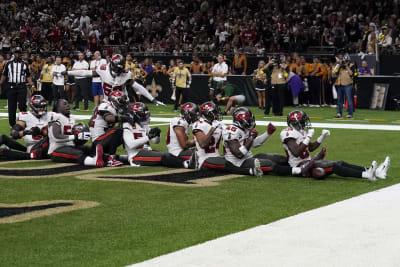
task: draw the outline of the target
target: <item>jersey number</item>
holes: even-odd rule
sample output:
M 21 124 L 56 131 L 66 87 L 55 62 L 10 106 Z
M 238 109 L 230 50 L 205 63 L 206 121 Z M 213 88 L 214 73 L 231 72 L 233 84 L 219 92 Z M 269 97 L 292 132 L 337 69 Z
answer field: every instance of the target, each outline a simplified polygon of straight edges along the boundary
M 120 86 L 115 86 L 113 87 L 112 85 L 105 83 L 103 83 L 103 87 L 104 93 L 108 97 L 113 90 L 116 91 L 122 91 L 122 87 Z
M 71 135 L 72 133 L 72 127 L 69 125 L 65 125 L 67 126 L 64 126 L 63 132 L 64 130 L 64 135 Z

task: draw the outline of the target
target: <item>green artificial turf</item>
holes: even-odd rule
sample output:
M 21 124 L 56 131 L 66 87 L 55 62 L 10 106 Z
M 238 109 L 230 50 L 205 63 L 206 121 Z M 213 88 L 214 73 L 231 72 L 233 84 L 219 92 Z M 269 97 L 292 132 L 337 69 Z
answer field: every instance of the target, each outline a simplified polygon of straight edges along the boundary
M 322 181 L 303 178 L 266 176 L 261 178 L 247 177 L 226 180 L 213 187 L 181 187 L 134 182 L 81 180 L 67 174 L 63 177 L 40 179 L 8 179 L 0 178 L 0 203 L 17 203 L 44 200 L 82 200 L 95 201 L 101 203 L 97 207 L 49 216 L 12 224 L 0 224 L 0 244 L 1 266 L 122 266 L 138 262 L 222 236 L 267 223 L 394 184 L 400 182 L 400 150 L 399 133 L 394 131 L 351 130 L 331 129 L 331 135 L 324 141 L 328 149 L 326 159 L 331 160 L 344 160 L 354 164 L 369 166 L 372 160 L 383 161 L 386 155 L 391 155 L 392 163 L 387 179 L 373 183 L 363 179 L 343 178 L 334 176 Z M 277 132 L 261 147 L 253 150 L 253 153 L 284 153 L 279 138 L 279 132 L 283 127 L 278 127 Z M 363 110 L 357 110 L 356 119 L 362 119 L 373 116 L 389 121 L 400 119 L 397 112 L 387 112 Z M 112 174 L 150 173 L 167 169 L 160 167 L 138 167 L 140 168 L 105 169 L 103 173 Z M 326 108 L 322 109 L 308 108 L 307 111 L 311 117 L 325 117 L 334 115 L 334 109 Z M 0 167 L 25 168 L 40 166 L 45 163 L 32 161 L 24 163 L 9 163 Z M 149 105 L 153 115 L 170 112 L 171 107 L 156 107 Z M 162 130 L 162 142 L 152 148 L 165 151 L 165 135 L 167 126 L 159 126 Z M 7 120 L 0 120 L 1 133 L 8 134 Z M 267 127 L 259 126 L 257 130 L 262 133 Z M 253 108 L 257 116 L 263 116 L 260 112 Z M 321 129 L 316 129 L 315 136 L 319 136 Z M 291 109 L 286 107 L 285 113 Z M 121 147 L 118 152 L 123 152 Z

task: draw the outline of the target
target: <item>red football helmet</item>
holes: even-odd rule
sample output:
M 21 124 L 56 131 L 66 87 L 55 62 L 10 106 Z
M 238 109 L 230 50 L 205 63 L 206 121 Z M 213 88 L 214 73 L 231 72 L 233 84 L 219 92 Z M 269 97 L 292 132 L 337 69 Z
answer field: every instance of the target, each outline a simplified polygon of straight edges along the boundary
M 220 110 L 218 106 L 214 103 L 210 101 L 203 103 L 200 108 L 200 115 L 204 118 L 211 123 L 215 120 L 220 120 Z
M 128 97 L 123 93 L 119 91 L 112 91 L 108 97 L 109 101 L 119 113 L 123 112 L 124 108 L 128 106 L 129 101 Z
M 299 131 L 306 129 L 304 128 L 309 128 L 311 127 L 311 123 L 309 118 L 305 112 L 300 110 L 295 110 L 291 112 L 290 112 L 287 117 L 287 122 L 288 126 L 295 129 Z
M 33 96 L 32 96 L 30 101 L 29 104 L 31 113 L 36 116 L 43 116 L 47 111 L 47 102 L 45 98 L 41 95 L 35 95 Z
M 130 107 L 130 111 L 135 121 L 140 122 L 145 122 L 149 120 L 150 118 L 150 112 L 148 108 L 144 103 L 140 102 L 136 102 L 136 103 L 131 105 Z
M 235 109 L 232 115 L 233 117 L 233 123 L 239 127 L 240 128 L 245 129 L 249 129 L 247 130 L 254 128 L 256 125 L 255 118 L 251 111 L 248 108 L 244 107 L 239 107 Z
M 188 102 L 181 105 L 181 117 L 183 118 L 190 124 L 198 120 L 198 114 L 199 110 L 196 104 L 195 104 L 191 102 Z
M 119 54 L 114 54 L 116 55 L 113 55 L 110 61 L 110 68 L 113 73 L 118 75 L 119 74 L 123 73 L 125 69 L 125 61 L 123 56 Z

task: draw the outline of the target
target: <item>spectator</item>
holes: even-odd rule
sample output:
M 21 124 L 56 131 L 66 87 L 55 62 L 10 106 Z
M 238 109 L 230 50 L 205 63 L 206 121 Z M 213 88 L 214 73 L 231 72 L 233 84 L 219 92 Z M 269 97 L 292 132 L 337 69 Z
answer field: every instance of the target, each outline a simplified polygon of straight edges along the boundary
M 46 64 L 43 66 L 40 77 L 41 87 L 41 93 L 43 97 L 47 100 L 50 106 L 53 100 L 52 87 L 52 83 L 53 81 L 51 73 L 53 66 L 53 61 L 52 57 L 48 56 L 46 60 Z
M 79 103 L 82 99 L 83 97 L 84 101 L 84 110 L 87 111 L 88 109 L 88 97 L 90 85 L 90 80 L 86 77 L 79 76 L 75 76 L 76 89 L 75 92 L 75 105 L 73 109 L 75 110 L 79 110 Z M 84 59 L 84 55 L 81 51 L 78 55 L 78 61 L 75 62 L 72 68 L 72 70 L 88 70 L 89 66 L 88 62 Z
M 353 77 L 352 79 L 353 72 L 352 67 L 353 67 L 352 63 L 345 62 L 343 59 L 343 56 L 339 56 L 339 60 L 333 71 L 333 77 L 336 77 L 336 81 L 335 85 L 337 90 L 338 98 L 338 111 L 335 118 L 342 118 L 342 112 L 344 101 L 345 95 L 348 102 L 348 114 L 346 118 L 353 118 L 353 100 L 352 91 Z
M 96 108 L 104 99 L 104 94 L 100 77 L 93 77 L 92 80 L 92 93 L 94 100 L 94 104 Z M 94 52 L 94 60 L 92 60 L 90 64 L 90 68 L 91 70 L 95 70 L 99 68 L 103 65 L 107 64 L 106 60 L 101 58 L 101 55 L 99 51 Z
M 209 97 L 211 101 L 214 99 L 214 91 L 217 87 L 218 83 L 226 81 L 227 79 L 226 75 L 227 75 L 229 70 L 227 65 L 224 61 L 224 55 L 220 54 L 217 56 L 218 63 L 213 66 L 211 72 L 212 76 L 212 80 L 209 93 Z
M 321 80 L 323 73 L 322 66 L 319 62 L 319 59 L 316 57 L 313 58 L 313 62 L 312 64 L 308 64 L 308 68 L 307 71 L 309 75 L 308 76 L 308 82 L 310 98 L 310 107 L 320 107 L 321 101 Z
M 176 93 L 175 91 L 176 97 L 174 111 L 177 112 L 177 109 L 180 104 L 179 101 L 180 101 L 181 93 L 184 100 L 186 93 L 186 92 L 190 86 L 192 78 L 190 73 L 188 69 L 185 67 L 184 68 L 184 64 L 182 60 L 181 59 L 179 62 L 178 60 L 178 67 L 174 69 L 173 79 L 173 83 L 176 87 Z
M 66 67 L 62 64 L 62 60 L 60 56 L 57 56 L 51 72 L 53 80 L 52 89 L 54 100 L 54 102 L 57 102 L 59 98 L 60 99 L 65 99 L 64 82 L 64 75 L 60 74 L 65 71 L 66 71 Z
M 286 81 L 287 73 L 285 69 L 286 68 L 286 64 L 285 63 L 281 63 L 277 60 L 275 60 L 272 66 L 271 77 L 271 85 L 272 107 L 272 111 L 275 117 L 276 116 L 282 116 L 283 114 L 283 108 L 285 101 L 285 93 L 287 89 L 286 85 Z
M 144 63 L 142 66 L 142 68 L 146 73 L 148 75 L 152 73 L 153 72 L 153 68 L 152 61 L 150 58 L 145 58 Z
M 247 67 L 247 59 L 242 48 L 238 50 L 238 54 L 236 56 L 235 54 L 233 65 L 232 73 L 235 74 L 242 75 L 246 75 Z
M 264 110 L 265 108 L 265 103 L 266 97 L 265 93 L 266 87 L 267 78 L 265 73 L 264 70 L 265 62 L 261 59 L 258 64 L 258 68 L 253 72 L 253 77 L 255 84 L 255 89 L 257 93 L 258 103 L 258 105 L 259 109 Z
M 190 66 L 190 69 L 191 73 L 196 74 L 201 74 L 205 72 L 205 67 L 201 61 L 197 54 L 196 53 L 193 57 L 193 60 Z
M 72 103 L 74 99 L 75 87 L 75 80 L 74 76 L 69 75 L 65 86 L 66 98 L 70 104 L 71 103 Z M 67 72 L 68 71 L 72 70 L 72 60 L 70 57 L 66 57 L 63 59 L 63 63 L 66 67 Z
M 372 75 L 372 71 L 371 70 L 368 66 L 368 65 L 367 61 L 363 60 L 361 66 L 358 71 L 358 74 L 362 76 L 368 76 Z

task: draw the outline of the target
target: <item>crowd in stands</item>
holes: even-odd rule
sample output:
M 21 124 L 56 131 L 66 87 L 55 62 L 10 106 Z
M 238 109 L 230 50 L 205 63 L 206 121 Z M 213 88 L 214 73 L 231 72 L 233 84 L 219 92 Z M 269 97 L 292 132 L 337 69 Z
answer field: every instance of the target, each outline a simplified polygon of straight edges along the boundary
M 177 55 L 184 52 L 211 53 L 221 52 L 231 55 L 241 49 L 247 54 L 263 54 L 267 52 L 305 52 L 309 47 L 322 46 L 332 46 L 347 52 L 360 52 L 374 54 L 378 46 L 389 52 L 400 45 L 400 19 L 397 1 L 367 0 L 342 1 L 336 0 L 298 0 L 272 1 L 196 0 L 192 1 L 178 0 L 167 1 L 159 0 L 110 1 L 102 0 L 87 1 L 79 0 L 74 1 L 48 0 L 0 0 L 0 50 L 7 55 L 11 47 L 21 46 L 24 50 L 42 54 L 51 51 L 107 51 L 108 47 L 120 45 L 125 47 L 126 51 L 150 53 L 161 52 Z

